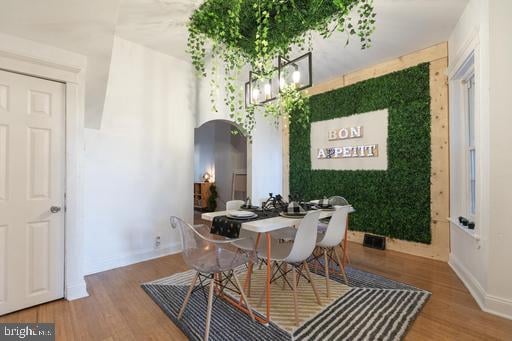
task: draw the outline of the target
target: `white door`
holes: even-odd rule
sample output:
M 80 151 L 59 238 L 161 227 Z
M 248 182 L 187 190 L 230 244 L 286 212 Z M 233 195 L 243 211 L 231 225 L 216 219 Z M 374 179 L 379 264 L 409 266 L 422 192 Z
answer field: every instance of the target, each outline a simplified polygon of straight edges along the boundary
M 0 70 L 0 315 L 63 297 L 64 285 L 64 203 L 65 155 L 65 85 L 60 83 L 3 71 Z

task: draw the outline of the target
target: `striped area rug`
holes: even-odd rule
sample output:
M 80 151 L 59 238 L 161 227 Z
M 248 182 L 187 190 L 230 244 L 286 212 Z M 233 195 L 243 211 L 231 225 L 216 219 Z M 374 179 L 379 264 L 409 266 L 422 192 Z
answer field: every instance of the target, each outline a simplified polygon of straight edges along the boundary
M 248 316 L 219 298 L 213 307 L 210 335 L 210 340 L 401 340 L 429 297 L 429 292 L 376 275 L 347 266 L 347 274 L 351 288 L 347 288 L 336 274 L 332 279 L 336 282 L 331 288 L 335 287 L 329 300 L 325 298 L 325 278 L 320 270 L 313 276 L 322 297 L 322 307 L 318 306 L 314 300 L 311 287 L 304 281 L 299 300 L 301 324 L 297 327 L 293 322 L 293 305 L 283 300 L 271 314 L 272 320 L 268 327 L 252 322 Z M 206 295 L 201 291 L 196 291 L 192 296 L 182 320 L 176 318 L 194 273 L 193 271 L 187 271 L 141 285 L 144 290 L 191 340 L 201 340 L 204 334 L 206 307 Z M 265 311 L 264 304 L 258 306 L 260 288 L 258 279 L 253 284 L 251 301 L 255 313 L 260 315 Z M 274 300 L 280 301 L 283 294 L 280 282 L 272 290 L 272 296 Z M 238 272 L 242 275 L 246 268 L 240 268 Z M 263 273 L 256 272 L 255 276 L 263 276 Z M 310 306 L 310 300 L 316 304 Z M 310 308 L 302 309 L 306 304 Z M 285 314 L 278 314 L 281 309 Z
M 293 292 L 288 285 L 283 288 L 283 281 L 279 280 L 271 286 L 271 320 L 279 327 L 291 334 L 299 327 L 309 320 L 317 315 L 336 300 L 350 291 L 350 287 L 337 281 L 329 280 L 330 284 L 330 294 L 327 298 L 326 291 L 326 281 L 324 276 L 313 273 L 310 274 L 314 282 L 321 301 L 320 306 L 317 302 L 311 284 L 301 277 L 298 283 L 298 309 L 299 325 L 295 325 L 294 313 Z M 255 270 L 252 276 L 251 295 L 248 299 L 253 309 L 262 315 L 266 314 L 266 300 L 262 298 L 266 281 L 266 268 L 265 266 L 260 270 Z M 240 278 L 245 278 L 247 271 L 241 271 Z M 239 300 L 239 295 L 234 294 L 235 298 Z M 291 282 L 291 273 L 287 278 Z

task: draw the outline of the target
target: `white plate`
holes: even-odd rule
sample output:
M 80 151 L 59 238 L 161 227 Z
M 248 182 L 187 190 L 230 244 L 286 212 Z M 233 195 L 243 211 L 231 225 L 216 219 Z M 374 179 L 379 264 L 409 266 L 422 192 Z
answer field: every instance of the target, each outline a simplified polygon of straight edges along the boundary
M 227 212 L 229 215 L 237 217 L 242 217 L 253 216 L 254 214 L 254 212 L 243 210 L 231 210 Z
M 255 212 L 247 211 L 228 211 L 227 216 L 233 218 L 243 219 L 247 219 L 257 217 L 257 214 L 253 213 Z
M 296 214 L 290 215 L 284 212 L 281 212 L 279 215 L 286 218 L 296 218 L 296 219 L 300 218 L 304 218 L 305 216 L 305 214 Z
M 245 220 L 252 219 L 258 217 L 257 213 L 256 215 L 255 213 L 254 216 L 246 216 L 242 217 L 238 216 L 232 216 L 228 214 L 226 215 L 228 218 L 240 220 Z

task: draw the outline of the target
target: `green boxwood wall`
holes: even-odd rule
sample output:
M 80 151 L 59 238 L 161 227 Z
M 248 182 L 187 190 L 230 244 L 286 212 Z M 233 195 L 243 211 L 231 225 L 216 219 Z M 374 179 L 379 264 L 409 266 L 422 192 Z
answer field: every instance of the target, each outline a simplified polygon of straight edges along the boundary
M 325 196 L 338 195 L 345 196 L 357 211 L 350 216 L 350 229 L 363 231 L 399 239 L 427 243 L 431 242 L 430 180 L 431 166 L 431 149 L 430 133 L 431 125 L 429 79 L 429 64 L 422 64 L 411 68 L 310 97 L 311 122 L 326 120 L 387 108 L 389 112 L 388 121 L 388 167 L 387 171 L 371 170 L 343 171 L 323 170 L 311 170 L 310 149 L 310 127 L 305 128 L 297 124 L 290 124 L 290 192 L 299 195 L 308 200 Z

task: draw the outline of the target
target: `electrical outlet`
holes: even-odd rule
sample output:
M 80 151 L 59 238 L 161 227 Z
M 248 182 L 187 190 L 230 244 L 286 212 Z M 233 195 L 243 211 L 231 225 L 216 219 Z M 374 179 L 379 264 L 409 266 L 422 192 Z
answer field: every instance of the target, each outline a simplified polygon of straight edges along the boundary
M 156 236 L 154 246 L 155 249 L 159 249 L 160 248 L 161 240 L 160 241 L 161 237 L 160 236 Z

